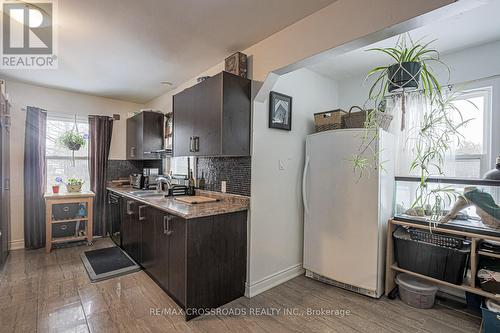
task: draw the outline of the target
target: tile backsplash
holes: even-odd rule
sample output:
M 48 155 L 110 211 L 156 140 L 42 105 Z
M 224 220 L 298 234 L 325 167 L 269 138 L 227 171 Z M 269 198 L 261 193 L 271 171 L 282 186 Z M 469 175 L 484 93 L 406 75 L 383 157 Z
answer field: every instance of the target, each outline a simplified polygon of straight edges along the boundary
M 198 179 L 203 173 L 206 183 L 205 189 L 213 191 L 221 191 L 221 181 L 226 181 L 226 192 L 229 193 L 250 196 L 251 170 L 251 157 L 199 157 L 197 165 L 197 173 Z
M 144 167 L 155 167 L 159 168 L 161 174 L 162 166 L 162 161 L 160 160 L 143 161 L 125 160 L 108 160 L 107 170 L 106 175 L 108 181 L 120 178 L 127 177 L 132 174 L 137 173 L 142 173 Z

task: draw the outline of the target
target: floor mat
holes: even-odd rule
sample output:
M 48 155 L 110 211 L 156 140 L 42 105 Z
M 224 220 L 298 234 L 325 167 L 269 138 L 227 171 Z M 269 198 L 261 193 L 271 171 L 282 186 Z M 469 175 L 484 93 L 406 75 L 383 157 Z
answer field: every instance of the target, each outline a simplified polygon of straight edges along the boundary
M 92 282 L 96 282 L 114 277 L 123 275 L 140 270 L 140 268 L 130 256 L 124 252 L 121 248 L 114 246 L 85 252 L 80 255 L 82 261 Z

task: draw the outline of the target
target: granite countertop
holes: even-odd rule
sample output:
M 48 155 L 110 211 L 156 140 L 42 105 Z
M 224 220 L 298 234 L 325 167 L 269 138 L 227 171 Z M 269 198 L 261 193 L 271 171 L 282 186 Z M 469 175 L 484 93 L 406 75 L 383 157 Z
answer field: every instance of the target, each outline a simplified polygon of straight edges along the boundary
M 180 217 L 187 219 L 209 216 L 248 210 L 250 202 L 250 198 L 245 196 L 216 192 L 200 190 L 195 191 L 197 195 L 216 198 L 220 200 L 216 202 L 193 204 L 189 204 L 178 201 L 173 197 L 138 197 L 130 192 L 141 191 L 128 186 L 116 187 L 112 187 L 107 187 L 107 189 L 123 196 L 159 209 Z

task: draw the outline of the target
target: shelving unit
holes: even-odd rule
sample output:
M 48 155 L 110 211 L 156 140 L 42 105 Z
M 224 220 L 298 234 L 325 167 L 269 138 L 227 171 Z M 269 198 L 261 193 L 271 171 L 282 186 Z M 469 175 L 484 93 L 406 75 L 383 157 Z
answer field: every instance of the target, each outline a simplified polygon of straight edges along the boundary
M 444 233 L 459 236 L 464 236 L 470 239 L 471 243 L 471 252 L 469 266 L 471 273 L 471 282 L 458 285 L 400 268 L 395 261 L 394 252 L 393 233 L 398 226 L 404 226 L 422 229 L 429 229 L 428 225 L 421 223 L 414 223 L 406 221 L 402 221 L 391 219 L 388 224 L 387 233 L 386 271 L 385 292 L 387 297 L 396 286 L 395 279 L 397 272 L 405 273 L 427 280 L 433 283 L 442 285 L 476 294 L 485 297 L 500 300 L 500 294 L 494 294 L 483 290 L 476 286 L 476 280 L 475 278 L 477 270 L 478 256 L 482 255 L 496 258 L 500 258 L 500 255 L 477 250 L 477 243 L 481 240 L 490 240 L 500 242 L 500 236 L 493 236 L 490 234 L 482 234 L 473 232 L 456 230 L 449 229 L 445 227 L 433 227 L 432 231 L 438 233 Z
M 46 193 L 44 196 L 46 204 L 46 253 L 50 253 L 53 244 L 57 244 L 69 242 L 86 240 L 89 245 L 92 244 L 93 238 L 92 234 L 93 226 L 93 201 L 95 194 L 90 191 L 85 192 L 71 193 L 60 193 L 56 194 L 52 193 Z M 86 205 L 86 216 L 82 217 L 77 217 L 66 219 L 55 219 L 53 216 L 53 206 L 63 204 L 74 204 L 76 203 L 82 203 Z M 75 235 L 73 236 L 53 238 L 52 231 L 52 227 L 54 224 L 67 223 L 70 222 L 85 222 L 85 235 L 83 236 L 78 235 L 78 227 L 75 231 Z

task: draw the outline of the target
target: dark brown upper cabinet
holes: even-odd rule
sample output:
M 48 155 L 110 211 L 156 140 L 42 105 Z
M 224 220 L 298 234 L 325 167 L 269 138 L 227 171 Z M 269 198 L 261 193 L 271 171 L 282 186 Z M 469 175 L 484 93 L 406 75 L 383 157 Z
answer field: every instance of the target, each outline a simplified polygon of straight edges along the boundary
M 250 99 L 251 81 L 227 72 L 222 72 L 210 78 L 173 96 L 173 156 L 250 156 L 250 130 L 251 108 Z
M 163 136 L 164 116 L 162 113 L 151 111 L 144 111 L 138 114 L 137 114 L 132 117 L 127 119 L 126 129 L 127 133 L 126 140 L 126 146 L 127 150 L 126 155 L 128 160 L 146 160 L 161 159 L 160 154 L 153 152 L 163 150 Z

